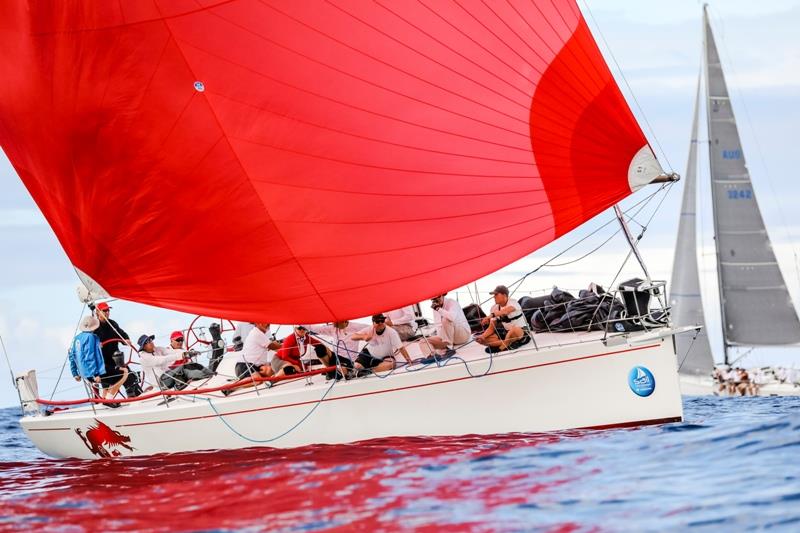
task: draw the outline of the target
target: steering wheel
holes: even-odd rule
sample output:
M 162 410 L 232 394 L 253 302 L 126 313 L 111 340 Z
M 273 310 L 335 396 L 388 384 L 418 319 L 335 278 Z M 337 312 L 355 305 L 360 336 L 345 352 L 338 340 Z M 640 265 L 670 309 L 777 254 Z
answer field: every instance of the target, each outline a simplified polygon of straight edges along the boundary
M 187 329 L 185 338 L 186 350 L 189 350 L 198 344 L 206 345 L 207 346 L 212 344 L 212 341 L 201 338 L 202 332 L 207 327 L 203 326 L 195 326 L 199 319 L 206 318 L 201 315 L 197 315 L 192 321 Z M 235 331 L 236 327 L 233 321 L 225 319 L 216 319 L 220 326 L 220 334 Z

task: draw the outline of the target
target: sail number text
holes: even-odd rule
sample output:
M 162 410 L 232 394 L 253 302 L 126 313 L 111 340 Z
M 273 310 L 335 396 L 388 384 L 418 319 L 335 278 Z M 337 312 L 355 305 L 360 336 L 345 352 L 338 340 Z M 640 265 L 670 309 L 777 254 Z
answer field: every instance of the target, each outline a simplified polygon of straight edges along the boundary
M 732 200 L 743 199 L 752 199 L 752 190 L 748 189 L 731 189 L 727 191 L 728 199 L 734 199 Z

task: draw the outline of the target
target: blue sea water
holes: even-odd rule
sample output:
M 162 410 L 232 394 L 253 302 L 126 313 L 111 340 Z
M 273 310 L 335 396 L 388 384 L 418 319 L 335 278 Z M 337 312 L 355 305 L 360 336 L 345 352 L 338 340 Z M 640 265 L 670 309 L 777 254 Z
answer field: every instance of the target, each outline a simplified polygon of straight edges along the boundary
M 761 529 L 800 531 L 800 398 L 705 398 L 684 398 L 686 422 L 631 429 L 485 437 L 384 439 L 351 445 L 311 447 L 294 450 L 257 449 L 97 461 L 51 460 L 41 455 L 25 438 L 18 426 L 18 409 L 0 409 L 0 530 L 129 531 L 344 531 L 447 530 L 500 531 L 661 531 L 665 530 L 738 531 Z

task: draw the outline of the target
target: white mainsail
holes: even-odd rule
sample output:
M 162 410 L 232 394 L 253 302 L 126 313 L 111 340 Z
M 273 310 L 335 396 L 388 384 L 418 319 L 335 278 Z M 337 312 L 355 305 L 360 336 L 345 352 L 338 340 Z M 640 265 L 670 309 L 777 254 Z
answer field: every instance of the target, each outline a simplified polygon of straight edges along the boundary
M 696 186 L 698 131 L 698 118 L 700 103 L 700 82 L 698 78 L 690 146 L 684 181 L 684 187 L 676 247 L 670 286 L 670 300 L 673 323 L 678 326 L 700 326 L 699 332 L 687 332 L 675 336 L 679 371 L 683 374 L 697 374 L 708 375 L 713 369 L 713 358 L 705 326 L 696 254 Z

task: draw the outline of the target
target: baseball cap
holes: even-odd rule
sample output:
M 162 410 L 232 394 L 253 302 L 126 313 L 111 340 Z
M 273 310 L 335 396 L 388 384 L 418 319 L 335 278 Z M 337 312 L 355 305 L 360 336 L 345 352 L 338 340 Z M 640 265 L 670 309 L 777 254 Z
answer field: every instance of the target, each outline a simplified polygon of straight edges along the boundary
M 174 340 L 180 338 L 184 338 L 184 336 L 182 332 L 180 331 L 173 331 L 170 335 L 170 340 Z
M 101 302 L 97 304 L 96 305 L 95 309 L 102 311 L 106 311 L 112 308 L 105 302 Z
M 503 285 L 499 285 L 489 294 L 493 295 L 498 294 L 503 294 L 507 296 L 509 295 L 509 291 L 507 287 Z
M 375 323 L 385 322 L 386 318 L 386 316 L 381 313 L 372 316 L 372 322 Z
M 137 339 L 137 344 L 139 348 L 139 350 L 142 350 L 145 344 L 155 339 L 155 335 L 142 335 Z

